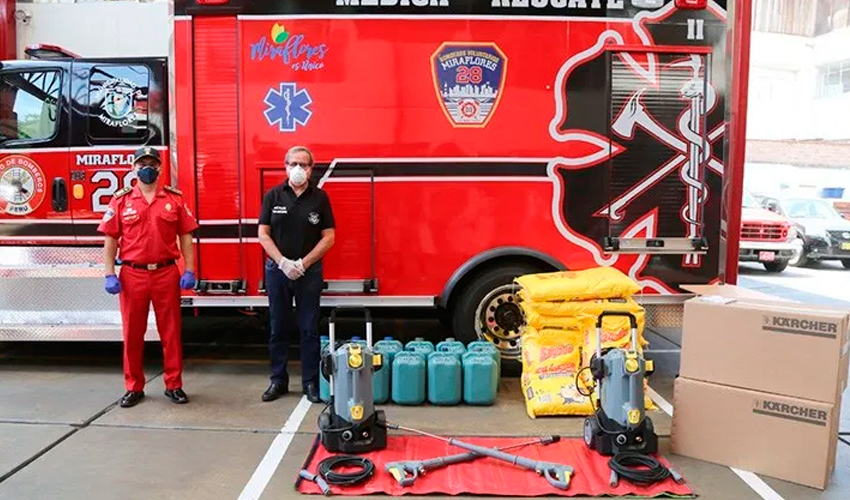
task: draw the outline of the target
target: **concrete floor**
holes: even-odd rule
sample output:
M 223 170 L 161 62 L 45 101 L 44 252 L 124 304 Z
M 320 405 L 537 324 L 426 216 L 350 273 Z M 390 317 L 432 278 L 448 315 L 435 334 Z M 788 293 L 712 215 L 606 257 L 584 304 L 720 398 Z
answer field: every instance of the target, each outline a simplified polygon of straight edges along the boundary
M 116 401 L 124 393 L 119 346 L 91 347 L 71 345 L 31 346 L 22 350 L 0 346 L 0 500 L 198 499 L 211 500 L 277 500 L 283 498 L 311 498 L 293 491 L 294 482 L 315 438 L 317 417 L 324 405 L 310 405 L 295 392 L 269 404 L 259 399 L 268 382 L 264 347 L 233 345 L 230 341 L 248 334 L 246 329 L 221 326 L 222 335 L 207 332 L 214 348 L 186 349 L 184 384 L 192 402 L 176 406 L 164 397 L 161 367 L 157 357 L 158 343 L 149 346 L 147 399 L 133 409 L 118 408 Z M 850 497 L 850 390 L 843 399 L 836 471 L 826 492 L 762 476 L 761 480 L 779 496 L 761 496 L 729 468 L 668 453 L 671 418 L 661 410 L 650 413 L 660 438 L 661 452 L 690 482 L 702 500 L 845 500 Z M 503 378 L 498 404 L 492 407 L 384 407 L 390 420 L 428 431 L 454 435 L 546 435 L 581 436 L 582 418 L 528 418 L 516 376 Z M 665 354 L 656 358 L 656 372 L 649 381 L 660 396 L 672 403 L 675 356 Z M 437 322 L 414 322 L 393 320 L 375 323 L 378 338 L 388 333 L 411 337 L 410 332 L 440 332 Z M 676 348 L 674 344 L 658 336 L 648 336 L 653 349 Z M 300 388 L 300 380 L 293 375 L 290 388 Z M 46 360 L 42 352 L 61 353 Z M 289 373 L 299 373 L 295 363 Z

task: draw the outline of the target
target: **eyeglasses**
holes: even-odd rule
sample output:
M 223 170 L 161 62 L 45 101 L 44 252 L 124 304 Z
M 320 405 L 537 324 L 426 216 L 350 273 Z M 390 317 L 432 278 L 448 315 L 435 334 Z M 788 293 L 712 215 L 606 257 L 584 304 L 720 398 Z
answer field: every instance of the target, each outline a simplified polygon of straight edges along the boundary
M 311 165 L 310 163 L 300 162 L 295 162 L 289 161 L 291 162 L 287 162 L 287 166 L 294 167 L 302 166 L 300 167 L 305 168 L 312 166 Z

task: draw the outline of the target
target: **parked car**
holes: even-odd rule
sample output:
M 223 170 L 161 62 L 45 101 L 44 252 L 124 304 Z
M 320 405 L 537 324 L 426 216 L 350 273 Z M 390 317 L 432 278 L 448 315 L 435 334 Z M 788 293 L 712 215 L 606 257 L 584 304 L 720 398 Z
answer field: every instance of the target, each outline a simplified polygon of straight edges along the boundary
M 802 249 L 798 256 L 791 260 L 791 265 L 802 266 L 813 260 L 840 260 L 845 268 L 850 269 L 850 221 L 836 210 L 829 201 L 815 198 L 791 198 L 785 199 L 765 198 L 762 203 L 770 211 L 788 218 L 803 229 L 797 233 L 798 244 Z
M 743 194 L 741 234 L 740 240 L 739 261 L 760 262 L 768 272 L 782 272 L 799 252 L 795 243 L 796 237 L 791 222 L 784 217 L 778 214 L 765 209 L 752 194 L 745 190 Z

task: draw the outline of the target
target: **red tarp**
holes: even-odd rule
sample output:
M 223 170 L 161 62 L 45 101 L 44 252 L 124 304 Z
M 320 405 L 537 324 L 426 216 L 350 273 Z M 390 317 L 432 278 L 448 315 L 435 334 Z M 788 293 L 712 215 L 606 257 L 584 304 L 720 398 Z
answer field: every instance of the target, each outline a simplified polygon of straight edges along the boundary
M 563 439 L 547 446 L 533 445 L 506 451 L 528 458 L 571 465 L 575 471 L 568 490 L 560 490 L 553 487 L 542 477 L 528 470 L 486 456 L 473 461 L 437 469 L 420 476 L 412 486 L 402 487 L 383 467 L 388 462 L 413 459 L 422 460 L 465 452 L 464 450 L 430 437 L 390 435 L 386 449 L 362 455 L 375 462 L 376 472 L 367 482 L 351 487 L 331 486 L 332 493 L 343 495 L 363 495 L 379 493 L 395 496 L 407 494 L 482 495 L 515 496 L 519 497 L 552 495 L 569 496 L 621 496 L 628 495 L 644 497 L 668 496 L 675 497 L 694 497 L 690 484 L 678 484 L 670 478 L 661 483 L 648 487 L 635 485 L 621 478 L 616 489 L 609 486 L 610 470 L 607 464 L 609 459 L 589 450 L 580 438 Z M 460 437 L 464 442 L 490 447 L 498 447 L 530 441 L 533 437 L 512 438 L 498 437 Z M 317 473 L 318 462 L 332 455 L 320 443 L 306 467 L 312 473 Z M 302 480 L 296 483 L 297 491 L 307 494 L 322 494 L 316 483 Z M 660 459 L 664 465 L 670 465 L 666 460 Z

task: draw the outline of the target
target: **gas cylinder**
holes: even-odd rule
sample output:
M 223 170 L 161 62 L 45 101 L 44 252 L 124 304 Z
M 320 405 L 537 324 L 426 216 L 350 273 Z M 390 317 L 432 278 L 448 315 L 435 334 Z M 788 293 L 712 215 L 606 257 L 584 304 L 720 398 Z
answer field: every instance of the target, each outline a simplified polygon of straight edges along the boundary
M 497 377 L 500 377 L 501 359 L 500 352 L 497 347 L 488 341 L 472 341 L 467 347 L 467 351 L 482 351 L 491 354 L 496 364 L 497 373 Z
M 419 405 L 425 402 L 426 396 L 426 360 L 425 355 L 412 351 L 401 351 L 394 355 L 391 377 L 391 386 L 392 402 L 401 405 Z
M 405 345 L 405 351 L 411 351 L 418 352 L 422 354 L 427 358 L 430 353 L 435 351 L 435 348 L 432 342 L 426 341 L 422 337 L 418 337 L 414 340 L 409 342 Z
M 374 352 L 378 353 L 382 355 L 382 366 L 374 373 L 373 380 L 373 392 L 376 404 L 385 404 L 390 398 L 390 394 L 392 367 L 395 354 L 403 350 L 403 346 L 401 342 L 394 340 L 392 336 L 387 336 L 382 340 L 375 343 Z
M 442 351 L 436 351 L 428 355 L 427 370 L 428 399 L 432 404 L 444 406 L 459 404 L 462 399 L 462 381 L 461 362 L 458 356 L 452 352 Z
M 498 390 L 498 378 L 497 365 L 492 355 L 484 350 L 470 350 L 462 355 L 463 375 L 463 399 L 466 404 L 473 405 L 491 405 L 495 403 Z
M 459 360 L 462 355 L 466 350 L 464 343 L 450 337 L 443 341 L 439 342 L 436 346 L 436 351 L 449 352 L 455 355 Z

